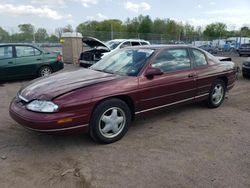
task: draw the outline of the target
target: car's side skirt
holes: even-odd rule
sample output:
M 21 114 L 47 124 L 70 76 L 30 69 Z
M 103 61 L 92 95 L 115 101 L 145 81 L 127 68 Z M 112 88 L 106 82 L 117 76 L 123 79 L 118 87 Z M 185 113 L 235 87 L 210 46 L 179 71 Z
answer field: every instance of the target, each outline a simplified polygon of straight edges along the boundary
M 175 102 L 164 105 L 159 106 L 152 108 L 146 109 L 141 111 L 135 112 L 136 115 L 142 113 L 158 109 L 170 106 L 181 103 L 193 100 L 204 97 L 209 95 L 209 93 L 205 93 L 205 94 L 200 95 L 190 98 L 189 98 Z

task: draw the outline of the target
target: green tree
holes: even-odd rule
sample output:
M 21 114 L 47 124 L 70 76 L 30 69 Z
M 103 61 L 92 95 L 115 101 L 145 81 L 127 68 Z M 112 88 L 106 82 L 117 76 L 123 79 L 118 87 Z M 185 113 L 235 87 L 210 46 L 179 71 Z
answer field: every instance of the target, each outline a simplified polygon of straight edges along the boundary
M 59 38 L 55 35 L 52 35 L 48 37 L 47 40 L 49 42 L 54 42 L 58 43 L 59 42 Z
M 150 33 L 152 32 L 153 24 L 152 20 L 151 19 L 147 14 L 147 16 L 143 16 L 141 14 L 138 18 L 140 24 L 138 30 L 139 33 Z
M 37 42 L 42 42 L 46 41 L 47 37 L 48 39 L 48 34 L 46 29 L 44 28 L 41 28 L 37 29 L 37 30 L 35 34 L 35 37 Z
M 19 24 L 18 27 L 20 31 L 20 33 L 15 36 L 18 41 L 21 42 L 30 42 L 34 40 L 34 33 L 35 29 L 33 25 L 31 24 Z
M 63 28 L 61 27 L 55 29 L 55 33 L 58 38 L 61 38 L 63 32 Z
M 8 42 L 9 40 L 9 33 L 1 27 L 0 28 L 0 42 Z
M 240 30 L 240 35 L 246 37 L 250 37 L 250 28 L 248 27 L 242 27 Z
M 220 37 L 219 38 L 227 36 L 227 26 L 223 23 L 213 23 L 208 25 L 207 25 L 203 33 L 206 37 L 211 37 L 216 38 Z
M 63 29 L 62 31 L 65 33 L 66 32 L 73 32 L 73 27 L 70 25 L 66 25 Z

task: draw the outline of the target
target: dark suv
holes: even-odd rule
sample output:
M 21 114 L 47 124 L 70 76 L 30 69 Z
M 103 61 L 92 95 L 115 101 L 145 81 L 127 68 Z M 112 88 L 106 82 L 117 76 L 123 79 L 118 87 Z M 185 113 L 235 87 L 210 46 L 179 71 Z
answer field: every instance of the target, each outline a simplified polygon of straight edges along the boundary
M 239 49 L 238 51 L 239 55 L 239 56 L 246 55 L 250 55 L 250 43 L 245 43 L 247 44 L 242 44 Z

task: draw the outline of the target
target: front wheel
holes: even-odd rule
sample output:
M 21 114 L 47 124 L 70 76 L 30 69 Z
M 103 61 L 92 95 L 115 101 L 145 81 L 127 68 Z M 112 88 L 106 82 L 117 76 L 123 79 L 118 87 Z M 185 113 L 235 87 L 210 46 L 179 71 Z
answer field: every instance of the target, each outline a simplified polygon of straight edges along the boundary
M 215 81 L 211 88 L 207 102 L 208 107 L 212 108 L 216 108 L 220 106 L 223 103 L 225 96 L 226 89 L 225 82 L 222 80 L 219 79 Z
M 95 109 L 92 115 L 90 123 L 90 136 L 96 141 L 102 143 L 107 144 L 120 140 L 126 133 L 131 122 L 131 112 L 127 104 L 123 101 L 119 99 L 113 98 L 114 99 L 109 99 L 100 103 Z

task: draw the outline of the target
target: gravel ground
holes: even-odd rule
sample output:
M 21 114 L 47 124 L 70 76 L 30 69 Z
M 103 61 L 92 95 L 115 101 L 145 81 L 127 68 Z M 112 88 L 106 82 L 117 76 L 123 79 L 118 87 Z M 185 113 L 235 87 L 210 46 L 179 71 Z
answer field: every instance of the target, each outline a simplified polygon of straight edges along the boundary
M 108 145 L 97 145 L 86 135 L 51 135 L 29 131 L 20 126 L 8 116 L 8 105 L 18 90 L 26 81 L 7 83 L 0 86 L 0 170 L 0 188 L 27 187 L 42 187 L 105 187 L 109 188 L 116 187 L 179 187 L 191 188 L 196 187 L 231 187 L 235 188 L 250 187 L 250 80 L 242 79 L 241 73 L 235 87 L 231 90 L 222 106 L 217 109 L 209 109 L 199 104 L 193 104 L 171 109 L 167 109 L 155 112 L 149 117 L 138 119 L 133 123 L 130 129 L 123 139 L 118 142 Z M 234 61 L 239 65 L 245 57 L 233 57 Z M 66 65 L 66 69 L 78 69 L 70 65 Z

